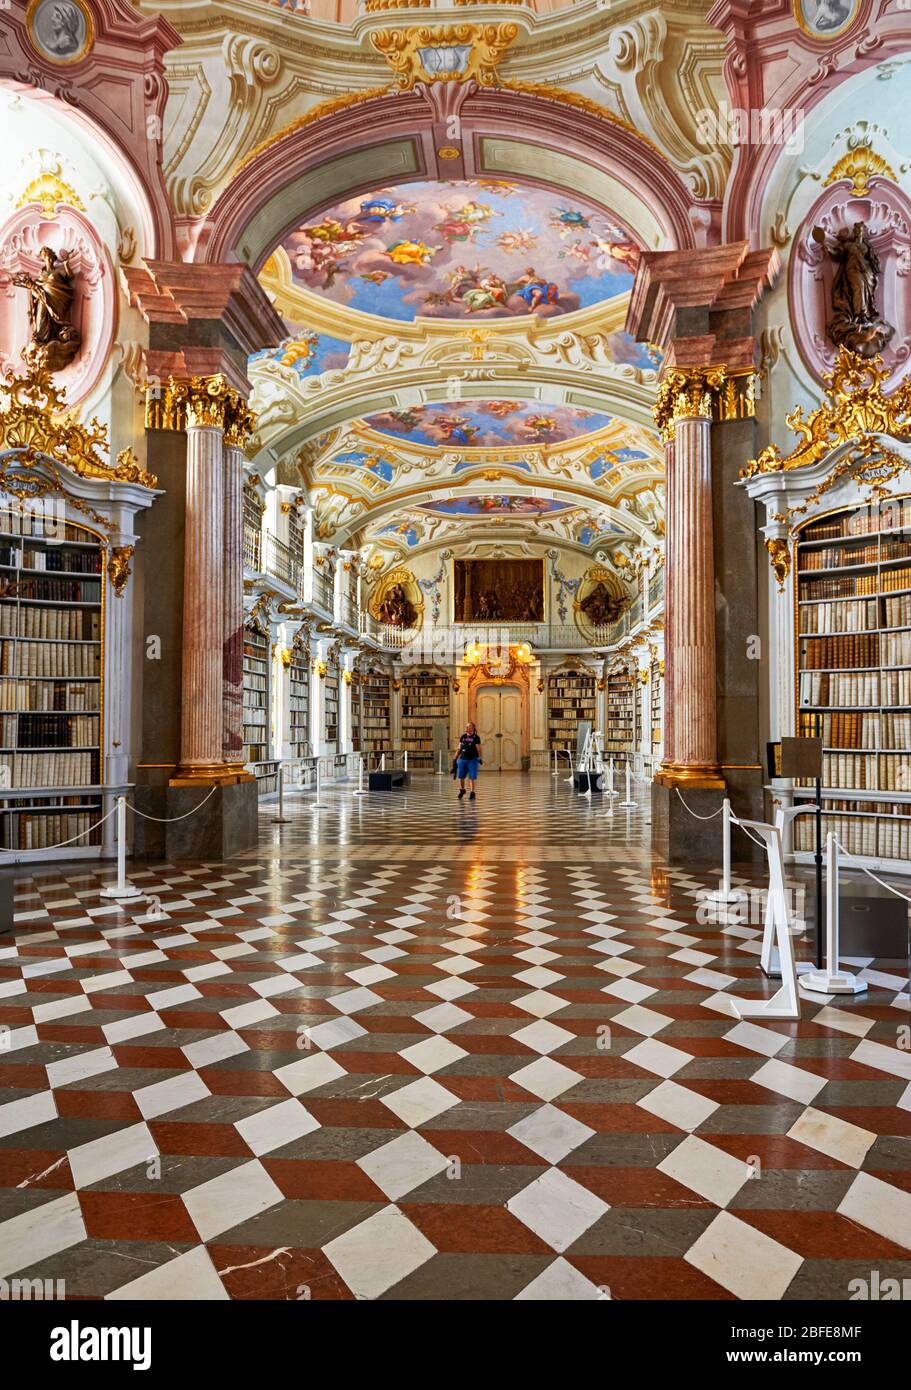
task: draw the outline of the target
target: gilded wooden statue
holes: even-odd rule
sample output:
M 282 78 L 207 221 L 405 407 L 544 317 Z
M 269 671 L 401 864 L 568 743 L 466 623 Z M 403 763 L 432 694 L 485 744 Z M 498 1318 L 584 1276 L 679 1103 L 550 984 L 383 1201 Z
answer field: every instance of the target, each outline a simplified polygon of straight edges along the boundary
M 879 258 L 872 244 L 866 223 L 858 222 L 852 228 L 842 227 L 833 239 L 828 238 L 823 227 L 814 227 L 812 236 L 836 265 L 832 289 L 832 304 L 833 316 L 827 325 L 827 333 L 832 342 L 868 359 L 883 351 L 893 337 L 895 329 L 880 317 L 876 303 L 881 267 Z

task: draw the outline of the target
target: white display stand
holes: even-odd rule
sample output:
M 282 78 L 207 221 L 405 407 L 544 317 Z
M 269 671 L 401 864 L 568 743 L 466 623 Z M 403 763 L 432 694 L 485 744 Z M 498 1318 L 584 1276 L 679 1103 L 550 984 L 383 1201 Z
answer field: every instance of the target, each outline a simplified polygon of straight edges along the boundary
M 839 889 L 838 840 L 834 832 L 828 832 L 826 840 L 826 963 L 823 969 L 810 971 L 801 978 L 800 985 L 802 990 L 818 994 L 844 994 L 855 995 L 866 991 L 867 983 L 854 974 L 839 968 Z
M 769 873 L 767 920 L 767 931 L 773 932 L 780 962 L 781 986 L 769 1000 L 731 1000 L 737 1018 L 778 1019 L 797 1020 L 800 1016 L 800 1004 L 788 913 L 781 833 L 777 826 L 762 822 L 744 821 L 732 816 L 733 822 L 762 839 L 766 849 Z
M 774 921 L 767 904 L 760 963 L 763 973 L 770 978 L 780 978 L 781 974 L 779 954 L 775 942 L 775 932 Z M 816 809 L 814 804 L 788 807 L 778 806 L 775 817 L 775 825 L 779 832 L 782 844 L 785 840 L 785 830 L 795 816 L 804 812 Z M 788 928 L 790 937 L 799 934 L 801 928 L 794 923 L 786 892 L 785 897 L 785 906 L 788 919 Z M 798 975 L 812 970 L 812 962 L 799 962 L 795 967 Z

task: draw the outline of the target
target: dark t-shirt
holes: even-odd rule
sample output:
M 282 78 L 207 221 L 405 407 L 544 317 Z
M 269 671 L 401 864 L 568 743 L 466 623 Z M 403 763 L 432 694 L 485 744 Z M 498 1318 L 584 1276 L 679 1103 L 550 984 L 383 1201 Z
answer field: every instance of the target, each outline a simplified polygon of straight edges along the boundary
M 480 755 L 480 738 L 476 733 L 472 735 L 463 732 L 460 738 L 458 757 L 467 762 L 478 760 Z

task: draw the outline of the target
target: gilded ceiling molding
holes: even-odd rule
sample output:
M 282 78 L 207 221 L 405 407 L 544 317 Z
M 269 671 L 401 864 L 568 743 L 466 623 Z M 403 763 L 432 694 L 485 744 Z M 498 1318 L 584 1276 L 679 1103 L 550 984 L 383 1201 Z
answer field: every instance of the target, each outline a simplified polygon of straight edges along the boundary
M 584 94 L 558 87 L 550 83 L 524 81 L 517 79 L 503 79 L 500 84 L 503 88 L 573 107 L 625 130 L 642 141 L 665 163 L 669 163 L 668 157 L 653 140 L 630 122 L 619 116 L 608 108 Z
M 50 373 L 42 368 L 32 368 L 25 376 L 17 377 L 10 369 L 0 384 L 0 400 L 4 401 L 0 414 L 0 449 L 22 451 L 15 460 L 18 465 L 39 463 L 44 459 L 51 459 L 66 470 L 84 477 L 136 483 L 148 488 L 157 487 L 157 477 L 141 469 L 130 450 L 121 451 L 114 468 L 106 464 L 103 456 L 109 453 L 107 427 L 94 418 L 88 426 L 81 424 L 73 414 L 63 414 L 65 392 L 55 386 Z
M 501 60 L 518 35 L 520 27 L 513 23 L 491 24 L 460 23 L 455 25 L 418 26 L 406 29 L 382 29 L 371 34 L 371 42 L 393 71 L 399 90 L 412 90 L 417 83 L 456 82 L 460 84 L 473 81 L 483 88 L 499 86 L 498 66 Z M 424 55 L 430 53 L 455 55 L 456 67 L 424 67 Z
M 46 170 L 30 181 L 14 204 L 16 209 L 34 205 L 40 206 L 43 216 L 52 220 L 59 205 L 66 205 L 81 211 L 85 211 L 85 205 L 73 187 L 59 176 L 59 173 Z
M 852 195 L 862 197 L 869 193 L 869 180 L 873 177 L 884 177 L 897 184 L 898 180 L 896 173 L 885 159 L 874 151 L 870 143 L 866 143 L 853 149 L 849 149 L 835 164 L 823 181 L 823 188 L 844 180 L 850 181 Z
M 882 388 L 889 375 L 880 356 L 865 360 L 840 347 L 833 371 L 823 376 L 827 400 L 805 419 L 802 408 L 798 407 L 786 416 L 788 427 L 802 440 L 789 454 L 785 455 L 772 443 L 740 471 L 741 480 L 757 475 L 791 470 L 816 464 L 841 445 L 850 444 L 864 449 L 870 455 L 877 446 L 875 435 L 885 435 L 911 443 L 911 381 L 905 382 L 888 396 Z

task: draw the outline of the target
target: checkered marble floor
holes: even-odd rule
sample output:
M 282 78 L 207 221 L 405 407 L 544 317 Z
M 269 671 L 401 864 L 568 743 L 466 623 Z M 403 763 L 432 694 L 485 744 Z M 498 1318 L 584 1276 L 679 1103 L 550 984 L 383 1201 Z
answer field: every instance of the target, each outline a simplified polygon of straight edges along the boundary
M 851 1279 L 911 1277 L 911 1081 L 907 971 L 859 961 L 870 988 L 859 1000 L 805 1000 L 801 1023 L 736 1022 L 729 997 L 772 992 L 757 969 L 759 925 L 699 924 L 699 897 L 712 876 L 664 867 L 648 851 L 644 810 L 626 817 L 543 777 L 484 780 L 478 803 L 455 803 L 449 779 L 418 778 L 406 797 L 353 797 L 351 787 L 325 789 L 326 812 L 307 809 L 311 798 L 288 798 L 286 826 L 264 806 L 259 849 L 224 864 L 136 866 L 129 875 L 146 896 L 121 907 L 97 895 L 111 868 L 59 867 L 18 880 L 16 934 L 0 941 L 0 1277 L 62 1280 L 67 1299 L 848 1299 Z

